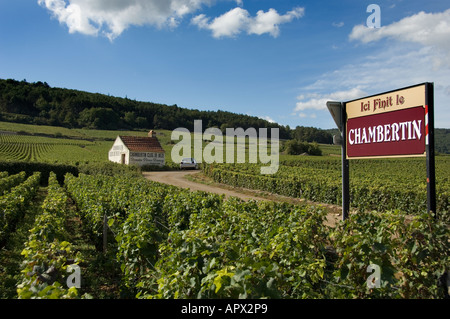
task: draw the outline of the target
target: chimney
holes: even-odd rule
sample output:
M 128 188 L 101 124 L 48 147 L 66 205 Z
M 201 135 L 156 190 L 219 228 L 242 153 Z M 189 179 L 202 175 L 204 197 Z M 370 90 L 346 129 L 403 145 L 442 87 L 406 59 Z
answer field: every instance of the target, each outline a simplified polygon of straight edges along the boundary
M 148 134 L 148 137 L 155 137 L 156 135 L 156 133 L 152 130 L 150 130 Z

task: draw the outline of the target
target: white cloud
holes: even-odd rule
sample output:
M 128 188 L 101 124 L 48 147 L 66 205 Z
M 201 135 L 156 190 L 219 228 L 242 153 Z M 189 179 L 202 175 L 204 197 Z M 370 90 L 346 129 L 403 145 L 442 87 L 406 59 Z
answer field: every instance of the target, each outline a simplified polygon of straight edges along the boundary
M 86 15 L 82 14 L 82 9 L 79 4 L 75 3 L 69 3 L 67 6 L 65 1 L 61 0 L 38 0 L 39 5 L 44 6 L 51 11 L 58 20 L 67 24 L 70 33 L 79 32 L 90 35 L 96 35 L 99 29 L 92 25 L 89 19 Z
M 266 33 L 268 33 L 275 37 L 279 36 L 279 25 L 285 23 L 291 22 L 294 18 L 299 18 L 303 17 L 304 13 L 304 8 L 296 8 L 293 10 L 288 12 L 284 15 L 279 15 L 277 11 L 271 8 L 266 13 L 261 10 L 257 12 L 257 16 L 251 20 L 249 25 L 248 32 L 250 34 L 255 34 L 260 35 Z
M 384 38 L 394 39 L 401 42 L 410 42 L 419 44 L 425 46 L 433 47 L 436 51 L 434 54 L 433 63 L 436 68 L 440 67 L 444 65 L 450 66 L 450 55 L 447 53 L 450 49 L 450 9 L 437 13 L 429 13 L 421 12 L 380 28 L 369 28 L 363 25 L 356 25 L 349 36 L 349 40 L 357 40 L 366 43 L 378 41 Z
M 363 25 L 358 25 L 354 27 L 349 37 L 352 40 L 359 40 L 365 43 L 379 40 L 386 37 L 393 38 L 402 41 L 406 41 L 419 43 L 425 45 L 449 46 L 448 40 L 450 39 L 450 9 L 440 13 L 426 13 L 422 11 L 417 14 L 410 16 L 386 26 L 382 26 L 381 28 L 369 28 Z
M 293 112 L 301 112 L 299 115 L 301 117 L 307 117 L 306 113 L 302 112 L 309 109 L 316 110 L 325 110 L 327 101 L 345 101 L 355 99 L 363 96 L 367 94 L 358 87 L 347 90 L 341 91 L 337 91 L 330 93 L 325 93 L 321 94 L 317 93 L 310 93 L 305 95 L 301 95 L 296 98 L 300 101 L 296 103 L 296 106 Z
M 207 18 L 205 14 L 200 14 L 191 19 L 191 23 L 196 25 L 200 28 L 208 28 L 209 18 Z
M 196 25 L 201 29 L 207 29 L 212 31 L 213 37 L 217 38 L 224 37 L 232 37 L 245 31 L 248 34 L 254 34 L 261 35 L 267 33 L 275 37 L 280 34 L 279 25 L 290 22 L 296 18 L 301 18 L 304 14 L 304 8 L 295 8 L 283 15 L 280 15 L 276 10 L 272 8 L 265 12 L 261 10 L 257 12 L 256 17 L 251 17 L 248 11 L 239 7 L 237 7 L 214 19 L 212 21 L 203 14 L 194 17 L 191 21 L 194 25 Z
M 243 27 L 248 23 L 249 19 L 249 15 L 248 11 L 239 7 L 237 7 L 216 18 L 210 23 L 208 18 L 202 14 L 202 23 L 196 25 L 200 28 L 204 28 L 209 29 L 213 32 L 213 36 L 217 38 L 225 36 L 225 37 L 229 37 L 234 36 L 240 33 Z M 196 17 L 192 21 L 195 25 L 195 21 Z
M 38 4 L 48 9 L 59 22 L 66 25 L 70 33 L 80 33 L 93 36 L 101 34 L 106 36 L 112 41 L 132 25 L 138 26 L 147 25 L 152 25 L 159 28 L 163 27 L 176 28 L 185 16 L 200 10 L 203 5 L 211 5 L 216 0 L 37 0 Z M 300 17 L 304 14 L 304 8 L 297 8 L 282 15 L 278 14 L 273 8 L 266 12 L 258 11 L 256 17 L 252 18 L 247 10 L 240 8 L 244 5 L 242 0 L 235 0 L 237 7 L 210 21 L 204 14 L 197 15 L 190 21 L 201 29 L 208 29 L 212 31 L 214 37 L 231 37 L 241 33 L 244 29 L 249 34 L 261 34 L 268 33 L 275 37 L 279 36 L 279 25 Z
M 83 34 L 92 35 L 97 35 L 101 33 L 105 35 L 112 40 L 118 36 L 131 25 L 153 25 L 159 27 L 167 26 L 172 27 L 177 26 L 181 18 L 200 9 L 203 4 L 210 4 L 212 0 L 38 0 L 38 4 L 48 9 L 58 19 L 60 23 L 66 24 L 70 33 L 78 32 Z
M 267 121 L 271 123 L 275 123 L 275 122 L 271 117 L 267 116 L 262 116 L 264 117 L 259 117 L 262 119 Z

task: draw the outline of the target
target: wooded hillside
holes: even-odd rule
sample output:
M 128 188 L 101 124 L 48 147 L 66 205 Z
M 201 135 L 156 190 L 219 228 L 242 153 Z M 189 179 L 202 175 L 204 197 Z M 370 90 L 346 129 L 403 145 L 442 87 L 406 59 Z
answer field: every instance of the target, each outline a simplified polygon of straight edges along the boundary
M 217 127 L 223 130 L 228 127 L 233 128 L 241 127 L 245 129 L 250 127 L 259 128 L 279 128 L 280 138 L 285 139 L 297 138 L 308 142 L 331 143 L 332 139 L 331 135 L 325 131 L 313 128 L 298 127 L 294 129 L 264 120 L 257 117 L 223 111 L 202 111 L 183 108 L 173 105 L 167 105 L 150 102 L 144 102 L 96 93 L 92 93 L 70 89 L 50 87 L 46 82 L 29 83 L 24 80 L 18 81 L 12 79 L 0 80 L 0 120 L 19 123 L 61 126 L 71 128 L 112 129 L 146 129 L 150 128 L 172 130 L 179 127 L 183 127 L 193 131 L 194 125 L 194 120 L 201 119 L 203 123 L 203 129 L 210 127 Z
M 112 130 L 123 129 L 129 130 L 140 129 L 163 129 L 172 130 L 179 127 L 183 127 L 193 131 L 194 127 L 194 120 L 202 119 L 203 123 L 203 129 L 210 127 L 218 127 L 223 131 L 227 128 L 279 128 L 280 139 L 295 139 L 305 142 L 315 142 L 325 144 L 332 144 L 332 135 L 336 134 L 337 130 L 324 130 L 312 127 L 299 126 L 292 128 L 267 121 L 258 117 L 224 111 L 202 111 L 157 103 L 139 101 L 97 93 L 92 93 L 71 89 L 50 87 L 46 82 L 39 82 L 31 83 L 10 79 L 4 80 L 0 78 L 0 121 L 4 121 L 29 124 L 60 126 L 72 128 L 108 129 Z M 435 144 L 437 153 L 450 154 L 450 129 L 435 128 Z

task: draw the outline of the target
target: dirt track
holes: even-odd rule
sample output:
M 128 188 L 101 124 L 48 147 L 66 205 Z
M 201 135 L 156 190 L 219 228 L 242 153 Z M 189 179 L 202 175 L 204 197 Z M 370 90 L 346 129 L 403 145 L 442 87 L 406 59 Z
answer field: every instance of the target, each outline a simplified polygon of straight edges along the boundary
M 250 190 L 243 190 L 239 191 L 239 189 L 233 190 L 223 187 L 216 186 L 208 184 L 199 183 L 186 179 L 186 176 L 190 174 L 196 174 L 200 172 L 197 170 L 190 170 L 186 171 L 173 171 L 151 172 L 144 172 L 143 176 L 148 179 L 154 181 L 168 184 L 196 191 L 196 190 L 220 194 L 224 194 L 226 198 L 232 196 L 240 198 L 244 200 L 254 199 L 257 200 L 270 200 L 294 202 L 305 202 L 300 199 L 285 198 L 284 196 L 273 195 L 269 198 L 258 196 L 254 196 L 250 195 L 252 191 Z M 342 210 L 340 206 L 315 203 L 310 204 L 326 207 L 329 211 L 327 224 L 333 226 L 341 219 L 340 215 Z
M 187 188 L 193 191 L 202 191 L 215 193 L 220 194 L 224 194 L 226 198 L 232 196 L 241 198 L 245 200 L 252 199 L 261 200 L 262 198 L 245 194 L 227 189 L 204 184 L 191 181 L 185 178 L 185 176 L 191 174 L 195 174 L 199 172 L 198 170 L 189 170 L 185 171 L 173 171 L 151 172 L 144 172 L 143 174 L 147 179 L 162 183 L 164 183 L 184 188 Z

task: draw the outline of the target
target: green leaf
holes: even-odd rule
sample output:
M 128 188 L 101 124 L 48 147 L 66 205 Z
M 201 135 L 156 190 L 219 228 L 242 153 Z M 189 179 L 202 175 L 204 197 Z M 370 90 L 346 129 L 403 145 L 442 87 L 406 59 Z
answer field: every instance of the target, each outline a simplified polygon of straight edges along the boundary
M 110 218 L 107 223 L 108 223 L 108 226 L 111 227 L 113 226 L 115 219 L 114 218 Z

